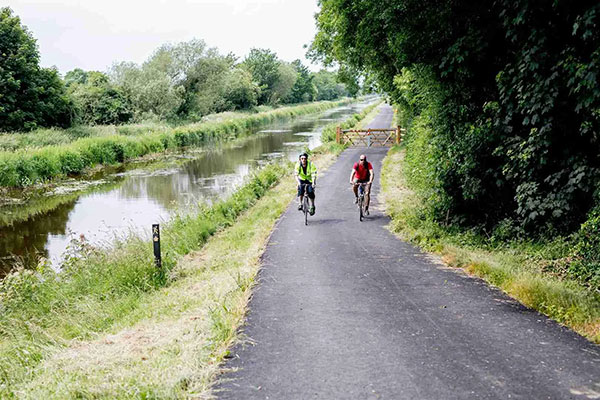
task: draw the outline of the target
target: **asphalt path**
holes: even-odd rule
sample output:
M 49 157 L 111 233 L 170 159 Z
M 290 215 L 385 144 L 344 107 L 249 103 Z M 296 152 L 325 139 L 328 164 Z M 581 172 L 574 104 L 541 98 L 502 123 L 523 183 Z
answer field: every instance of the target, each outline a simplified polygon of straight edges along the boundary
M 433 258 L 397 238 L 386 229 L 389 220 L 379 207 L 376 192 L 372 201 L 370 216 L 360 223 L 348 181 L 352 165 L 363 152 L 375 167 L 376 175 L 373 191 L 379 192 L 379 173 L 387 148 L 347 149 L 327 171 L 319 175 L 315 216 L 309 218 L 309 226 L 304 226 L 302 215 L 292 203 L 276 226 L 263 257 L 259 279 L 243 331 L 248 340 L 233 349 L 215 393 L 222 399 L 600 399 L 600 347 L 532 310 L 528 309 L 481 281 L 445 267 Z M 387 105 L 369 127 L 388 127 L 391 122 L 391 110 Z

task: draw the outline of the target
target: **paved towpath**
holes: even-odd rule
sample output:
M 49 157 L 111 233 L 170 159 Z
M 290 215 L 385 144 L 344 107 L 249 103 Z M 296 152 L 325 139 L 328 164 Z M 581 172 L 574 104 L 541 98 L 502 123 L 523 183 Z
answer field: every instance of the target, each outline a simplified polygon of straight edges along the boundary
M 294 204 L 286 211 L 270 239 L 244 331 L 254 344 L 236 345 L 226 366 L 236 370 L 223 375 L 215 395 L 223 399 L 596 399 L 600 398 L 600 348 L 535 312 L 524 307 L 480 281 L 443 267 L 412 246 L 397 239 L 384 226 L 390 221 L 378 208 L 376 195 L 370 217 L 360 223 L 348 182 L 352 165 L 364 151 L 376 170 L 374 192 L 379 190 L 379 174 L 386 149 L 347 149 L 326 172 L 320 175 L 317 191 L 317 212 L 306 227 Z M 391 120 L 391 109 L 385 106 L 371 127 L 388 127 Z

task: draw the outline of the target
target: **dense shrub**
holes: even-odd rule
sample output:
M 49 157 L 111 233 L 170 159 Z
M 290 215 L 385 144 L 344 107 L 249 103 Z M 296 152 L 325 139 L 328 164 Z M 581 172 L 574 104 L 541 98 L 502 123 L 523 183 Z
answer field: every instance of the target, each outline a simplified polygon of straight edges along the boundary
M 573 256 L 573 260 L 569 266 L 568 270 L 571 275 L 596 290 L 600 290 L 600 206 L 596 206 L 590 213 L 589 217 L 586 222 L 582 225 L 577 235 L 577 242 L 574 249 Z

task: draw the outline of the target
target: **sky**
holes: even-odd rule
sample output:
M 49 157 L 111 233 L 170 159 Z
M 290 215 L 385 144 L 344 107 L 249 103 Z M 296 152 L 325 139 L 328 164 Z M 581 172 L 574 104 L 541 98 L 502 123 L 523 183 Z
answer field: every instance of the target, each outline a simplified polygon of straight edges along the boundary
M 299 58 L 312 70 L 320 70 L 320 65 L 312 65 L 306 60 L 303 45 L 310 43 L 316 31 L 314 15 L 318 10 L 317 0 L 144 0 L 87 0 L 4 0 L 5 5 L 10 7 L 37 40 L 43 67 L 56 66 L 62 74 L 75 68 L 90 70 L 106 71 L 114 62 L 131 61 L 139 64 L 146 60 L 156 48 L 165 43 L 174 43 L 196 39 L 203 39 L 209 47 L 217 47 L 222 55 L 232 52 L 242 60 L 252 48 L 267 48 L 277 53 L 279 58 L 289 62 Z

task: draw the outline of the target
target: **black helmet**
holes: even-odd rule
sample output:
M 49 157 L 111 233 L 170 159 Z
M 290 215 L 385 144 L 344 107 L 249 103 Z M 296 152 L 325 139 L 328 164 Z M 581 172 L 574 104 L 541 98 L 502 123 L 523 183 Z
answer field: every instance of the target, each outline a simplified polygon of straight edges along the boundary
M 305 152 L 304 152 L 299 155 L 299 159 L 303 157 L 307 157 L 305 158 L 308 159 L 308 154 Z

